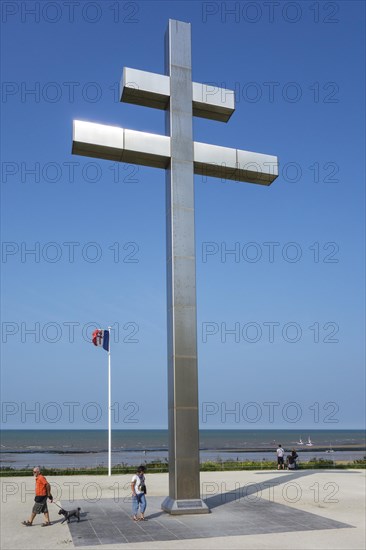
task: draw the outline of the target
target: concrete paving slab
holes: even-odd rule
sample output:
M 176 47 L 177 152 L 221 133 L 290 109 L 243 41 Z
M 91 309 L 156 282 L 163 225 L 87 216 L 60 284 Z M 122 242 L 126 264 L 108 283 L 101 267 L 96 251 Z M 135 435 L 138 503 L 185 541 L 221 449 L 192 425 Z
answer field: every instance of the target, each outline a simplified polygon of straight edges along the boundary
M 209 515 L 170 516 L 161 511 L 160 506 L 167 493 L 168 477 L 165 473 L 148 476 L 148 495 L 147 522 L 133 522 L 131 518 L 130 476 L 77 476 L 49 478 L 57 503 L 69 509 L 81 506 L 81 521 L 60 525 L 64 516 L 59 516 L 56 504 L 49 506 L 53 525 L 45 529 L 40 527 L 43 518 L 38 516 L 31 528 L 23 527 L 20 522 L 28 517 L 33 503 L 34 483 L 32 478 L 1 478 L 1 546 L 2 550 L 29 549 L 95 548 L 113 550 L 119 548 L 141 550 L 205 550 L 250 548 L 257 549 L 360 549 L 365 547 L 365 471 L 325 471 L 314 470 L 293 472 L 260 471 L 242 472 L 205 472 L 201 474 L 202 496 L 212 509 Z
M 216 507 L 204 518 L 190 515 L 174 518 L 161 511 L 162 497 L 150 497 L 149 502 L 149 521 L 133 522 L 131 518 L 131 504 L 127 501 L 116 503 L 116 512 L 105 514 L 105 506 L 109 507 L 110 503 L 102 500 L 95 504 L 88 503 L 84 508 L 84 512 L 80 524 L 74 520 L 69 526 L 74 545 L 80 547 L 89 545 L 118 544 L 154 541 L 182 540 L 188 537 L 192 539 L 242 536 L 260 534 L 350 528 L 355 526 L 319 516 L 312 513 L 306 512 L 259 498 L 253 503 L 244 498 L 237 499 Z M 64 508 L 70 508 L 71 503 L 62 502 Z M 75 504 L 79 506 L 84 504 L 78 500 Z M 103 522 L 97 519 L 103 516 Z

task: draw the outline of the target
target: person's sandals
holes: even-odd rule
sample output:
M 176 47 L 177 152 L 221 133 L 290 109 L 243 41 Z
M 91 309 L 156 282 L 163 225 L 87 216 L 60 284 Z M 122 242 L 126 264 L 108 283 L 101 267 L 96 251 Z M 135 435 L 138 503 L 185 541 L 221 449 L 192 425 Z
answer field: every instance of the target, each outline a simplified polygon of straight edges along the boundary
M 50 526 L 51 524 L 51 522 L 46 522 L 41 525 L 43 527 Z
M 32 523 L 27 520 L 25 521 L 24 522 L 23 520 L 22 525 L 28 526 L 32 526 Z
M 133 518 L 134 521 L 139 521 L 139 520 L 135 515 Z

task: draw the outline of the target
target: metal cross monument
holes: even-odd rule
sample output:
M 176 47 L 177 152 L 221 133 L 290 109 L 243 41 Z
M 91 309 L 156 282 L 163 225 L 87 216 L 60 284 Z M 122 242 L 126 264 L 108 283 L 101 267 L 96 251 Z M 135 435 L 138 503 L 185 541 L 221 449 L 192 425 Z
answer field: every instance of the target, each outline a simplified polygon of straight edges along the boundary
M 162 504 L 163 509 L 172 514 L 205 513 L 210 511 L 200 497 L 197 350 L 195 258 L 194 203 L 194 174 L 198 174 L 265 185 L 270 185 L 278 175 L 277 157 L 192 141 L 192 115 L 227 122 L 234 111 L 234 91 L 191 82 L 191 28 L 189 23 L 169 20 L 166 39 L 165 75 L 124 68 L 121 84 L 121 101 L 166 110 L 167 136 L 74 120 L 72 154 L 75 154 L 166 169 L 167 296 L 169 442 L 169 495 Z

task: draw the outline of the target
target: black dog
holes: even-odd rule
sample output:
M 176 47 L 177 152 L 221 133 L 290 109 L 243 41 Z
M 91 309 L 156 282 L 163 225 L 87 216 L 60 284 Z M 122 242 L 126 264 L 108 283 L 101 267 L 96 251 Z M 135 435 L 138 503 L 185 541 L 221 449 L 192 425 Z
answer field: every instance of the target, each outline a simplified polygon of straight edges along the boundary
M 58 513 L 60 515 L 64 515 L 64 520 L 60 523 L 62 524 L 67 520 L 68 523 L 70 523 L 70 518 L 72 517 L 76 517 L 79 523 L 80 519 L 80 512 L 81 508 L 79 506 L 78 508 L 70 511 L 65 510 L 61 508 Z

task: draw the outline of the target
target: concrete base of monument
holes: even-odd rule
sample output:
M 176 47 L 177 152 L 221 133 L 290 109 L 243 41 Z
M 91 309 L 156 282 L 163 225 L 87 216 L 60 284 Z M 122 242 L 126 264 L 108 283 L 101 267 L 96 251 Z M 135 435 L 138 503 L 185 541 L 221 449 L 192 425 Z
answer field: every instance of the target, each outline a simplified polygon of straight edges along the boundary
M 166 497 L 161 506 L 162 510 L 172 515 L 202 514 L 211 513 L 208 507 L 203 500 L 199 498 L 195 499 L 188 499 L 176 500 L 170 497 Z

